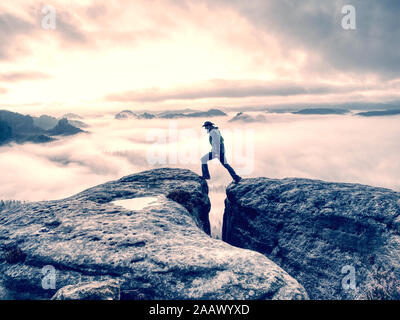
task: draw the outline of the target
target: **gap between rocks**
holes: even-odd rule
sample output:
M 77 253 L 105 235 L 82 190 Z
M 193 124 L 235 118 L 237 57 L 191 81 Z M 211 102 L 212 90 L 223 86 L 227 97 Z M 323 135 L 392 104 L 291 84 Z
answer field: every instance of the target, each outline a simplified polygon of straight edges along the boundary
M 209 219 L 211 231 L 211 237 L 215 239 L 222 239 L 222 231 L 223 217 L 225 209 L 226 189 L 227 185 L 220 188 L 210 188 L 208 196 L 211 204 L 209 215 Z

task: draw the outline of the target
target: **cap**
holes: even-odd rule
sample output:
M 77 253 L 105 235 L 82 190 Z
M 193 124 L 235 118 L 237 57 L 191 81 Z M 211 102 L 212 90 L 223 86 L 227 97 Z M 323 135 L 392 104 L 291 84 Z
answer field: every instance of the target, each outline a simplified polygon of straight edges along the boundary
M 211 121 L 208 121 L 204 122 L 204 123 L 202 127 L 210 126 L 214 126 L 214 123 L 210 122 Z

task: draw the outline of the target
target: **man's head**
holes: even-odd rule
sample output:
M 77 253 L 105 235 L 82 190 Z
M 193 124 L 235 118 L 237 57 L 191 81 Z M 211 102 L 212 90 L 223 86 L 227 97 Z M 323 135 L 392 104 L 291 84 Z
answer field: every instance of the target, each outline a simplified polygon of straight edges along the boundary
M 208 131 L 215 126 L 214 125 L 212 122 L 208 121 L 206 121 L 203 125 L 202 127 L 206 127 L 204 128 L 208 130 Z

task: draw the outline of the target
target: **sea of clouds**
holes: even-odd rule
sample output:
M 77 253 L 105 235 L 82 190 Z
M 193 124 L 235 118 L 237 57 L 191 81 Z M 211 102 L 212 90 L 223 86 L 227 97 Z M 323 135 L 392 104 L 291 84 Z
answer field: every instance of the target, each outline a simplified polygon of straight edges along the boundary
M 6 200 L 10 199 L 32 201 L 58 199 L 66 197 L 98 184 L 117 179 L 126 175 L 157 167 L 172 167 L 187 168 L 201 175 L 200 157 L 210 150 L 207 133 L 200 127 L 206 119 L 195 118 L 139 120 L 135 119 L 115 120 L 113 113 L 82 119 L 88 125 L 87 132 L 69 137 L 63 137 L 56 141 L 44 144 L 15 144 L 0 147 L 0 199 Z M 319 179 L 329 181 L 358 183 L 389 188 L 400 192 L 400 116 L 388 117 L 362 117 L 351 115 L 298 115 L 286 113 L 267 113 L 265 121 L 249 123 L 229 122 L 234 112 L 225 117 L 216 117 L 211 119 L 219 128 L 225 140 L 228 161 L 243 178 L 263 176 L 273 178 L 296 177 Z M 228 173 L 216 159 L 209 162 L 211 177 L 209 183 L 212 206 L 210 217 L 214 236 L 220 236 L 220 231 L 224 206 L 225 187 L 232 181 Z

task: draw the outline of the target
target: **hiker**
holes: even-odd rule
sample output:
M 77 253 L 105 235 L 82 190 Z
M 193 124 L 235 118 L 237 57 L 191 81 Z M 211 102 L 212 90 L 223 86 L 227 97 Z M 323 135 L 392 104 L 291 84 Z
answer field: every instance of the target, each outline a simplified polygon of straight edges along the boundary
M 224 140 L 220 133 L 217 127 L 210 121 L 206 121 L 203 125 L 209 134 L 209 141 L 212 147 L 212 151 L 208 153 L 201 158 L 202 170 L 202 178 L 209 180 L 210 176 L 207 163 L 211 159 L 218 158 L 221 163 L 228 171 L 236 184 L 241 180 L 241 177 L 236 174 L 234 170 L 227 162 L 225 157 L 225 153 Z

